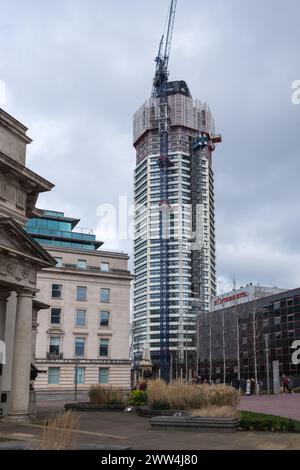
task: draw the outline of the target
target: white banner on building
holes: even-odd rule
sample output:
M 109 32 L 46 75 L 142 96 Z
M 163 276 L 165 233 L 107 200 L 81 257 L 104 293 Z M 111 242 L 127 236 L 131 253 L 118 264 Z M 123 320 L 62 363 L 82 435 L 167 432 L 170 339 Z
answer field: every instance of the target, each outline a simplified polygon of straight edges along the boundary
M 280 381 L 279 366 L 279 362 L 277 359 L 275 362 L 274 360 L 272 364 L 273 366 L 273 384 L 274 394 L 279 394 L 280 392 Z

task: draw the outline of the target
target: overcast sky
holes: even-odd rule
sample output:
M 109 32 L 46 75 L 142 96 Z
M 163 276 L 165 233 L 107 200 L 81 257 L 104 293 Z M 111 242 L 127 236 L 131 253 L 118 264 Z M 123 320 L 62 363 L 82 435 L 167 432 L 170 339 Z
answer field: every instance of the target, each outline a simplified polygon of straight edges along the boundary
M 249 282 L 293 288 L 300 285 L 299 131 L 300 105 L 291 104 L 292 82 L 300 78 L 300 1 L 296 0 L 179 0 L 170 63 L 170 79 L 186 79 L 193 96 L 209 103 L 215 117 L 217 131 L 223 135 L 223 141 L 214 154 L 216 201 L 217 266 L 220 288 L 224 290 L 232 286 L 231 278 L 235 278 L 239 286 Z M 97 208 L 101 204 L 117 204 L 119 196 L 127 196 L 132 201 L 135 153 L 132 147 L 132 114 L 150 94 L 158 45 L 164 26 L 169 0 L 12 0 L 0 0 L 0 79 L 6 84 L 6 102 L 2 107 L 30 128 L 28 134 L 35 140 L 28 148 L 28 166 L 56 185 L 54 190 L 40 198 L 39 207 L 63 211 L 69 216 L 81 218 L 81 226 L 97 229 L 97 237 L 105 240 L 105 249 L 116 248 L 132 253 L 131 241 L 110 240 L 109 231 L 101 233 Z

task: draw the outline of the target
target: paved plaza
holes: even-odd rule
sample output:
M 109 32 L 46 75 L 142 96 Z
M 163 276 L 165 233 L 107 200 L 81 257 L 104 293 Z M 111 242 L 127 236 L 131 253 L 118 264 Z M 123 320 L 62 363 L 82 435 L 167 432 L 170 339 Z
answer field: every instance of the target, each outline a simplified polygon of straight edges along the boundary
M 260 413 L 271 414 L 298 420 L 300 421 L 300 393 L 295 393 L 293 394 L 286 394 L 266 396 L 267 395 L 257 396 L 249 396 L 241 397 L 239 409 L 242 410 L 246 410 Z
M 93 446 L 99 446 L 105 449 L 162 450 L 266 450 L 300 450 L 300 434 L 286 433 L 240 432 L 234 434 L 212 433 L 202 433 L 178 431 L 171 432 L 165 431 L 152 431 L 147 418 L 139 417 L 133 414 L 118 412 L 80 412 L 80 429 L 76 432 L 77 448 L 93 448 Z M 0 421 L 0 440 L 6 438 L 18 441 L 20 447 L 29 447 L 40 438 L 42 431 L 42 422 L 44 418 L 63 411 L 63 402 L 44 402 L 39 404 L 37 423 L 19 424 Z M 262 411 L 300 419 L 299 413 L 300 403 L 300 395 L 272 397 L 243 397 L 239 408 L 249 410 Z M 7 443 L 1 442 L 0 447 L 6 447 Z M 282 411 L 278 407 L 282 405 Z

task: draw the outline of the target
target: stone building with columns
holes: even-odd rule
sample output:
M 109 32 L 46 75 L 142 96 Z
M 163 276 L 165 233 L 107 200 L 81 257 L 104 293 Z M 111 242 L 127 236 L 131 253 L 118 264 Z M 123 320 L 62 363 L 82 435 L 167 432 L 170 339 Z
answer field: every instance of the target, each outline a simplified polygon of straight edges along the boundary
M 24 226 L 28 218 L 35 216 L 39 213 L 35 206 L 39 193 L 52 190 L 53 185 L 26 167 L 26 146 L 31 143 L 31 139 L 27 136 L 27 128 L 0 108 L 0 341 L 4 341 L 6 348 L 6 357 L 5 364 L 1 364 L 0 389 L 0 412 L 2 416 L 7 416 L 12 419 L 27 419 L 29 415 L 30 389 L 30 364 L 33 360 L 34 342 L 33 330 L 36 326 L 36 319 L 38 310 L 49 306 L 34 299 L 37 292 L 37 273 L 43 268 L 47 268 L 55 265 L 55 261 L 49 253 L 24 230 Z

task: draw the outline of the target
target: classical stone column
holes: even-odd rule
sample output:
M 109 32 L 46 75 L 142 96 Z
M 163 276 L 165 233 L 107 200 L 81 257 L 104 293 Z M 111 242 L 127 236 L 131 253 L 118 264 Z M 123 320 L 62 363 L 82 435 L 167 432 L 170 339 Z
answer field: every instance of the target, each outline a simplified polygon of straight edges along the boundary
M 8 297 L 10 296 L 10 292 L 6 289 L 0 288 L 0 340 L 4 341 L 5 337 L 5 333 L 6 315 L 6 308 Z
M 1 288 L 0 291 L 0 339 L 1 341 L 5 341 L 5 335 L 6 315 L 6 309 L 8 297 L 10 296 L 10 292 L 6 289 Z M 2 386 L 3 365 L 1 363 L 0 365 L 0 397 L 1 399 Z
M 14 348 L 12 370 L 11 408 L 8 418 L 20 420 L 28 419 L 29 409 L 30 375 L 30 365 L 32 358 L 32 309 L 34 292 L 28 289 L 23 289 L 17 293 L 17 305 L 15 331 L 14 342 Z
M 39 324 L 37 321 L 38 313 L 39 309 L 37 308 L 33 308 L 32 327 L 32 361 L 30 362 L 34 363 L 35 362 L 36 346 L 37 331 Z

